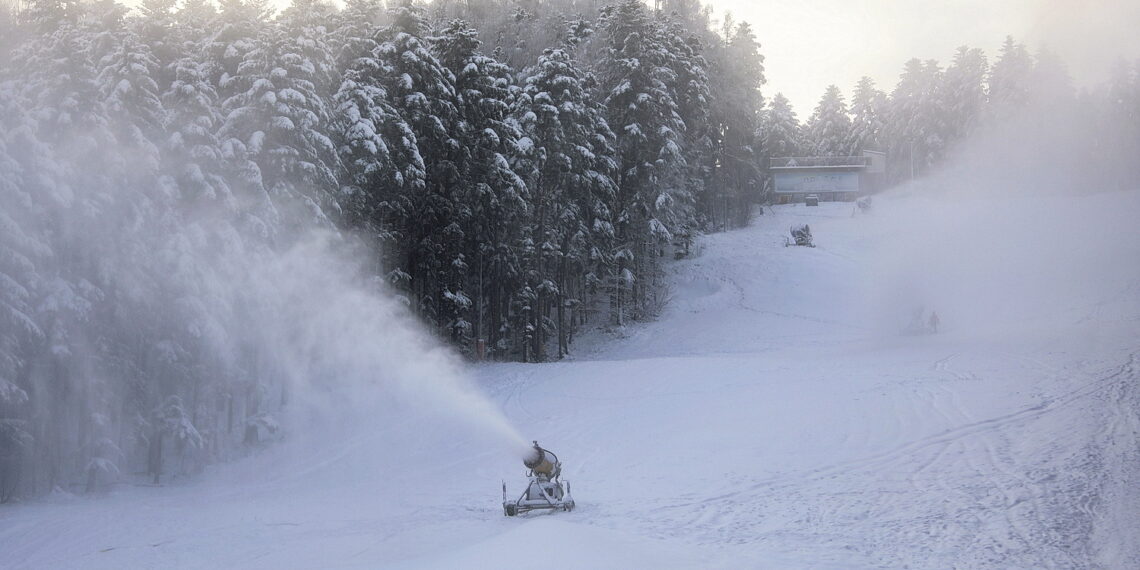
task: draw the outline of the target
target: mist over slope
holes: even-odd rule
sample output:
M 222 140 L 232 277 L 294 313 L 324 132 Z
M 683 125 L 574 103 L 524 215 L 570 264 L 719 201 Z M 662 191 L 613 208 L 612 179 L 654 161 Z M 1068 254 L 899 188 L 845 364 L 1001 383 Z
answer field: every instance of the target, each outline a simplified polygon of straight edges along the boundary
M 1140 466 L 1132 432 L 1137 426 L 1135 379 L 1139 234 L 1129 218 L 1140 206 L 1136 191 L 1053 197 L 1038 206 L 983 196 L 957 197 L 916 189 L 876 197 L 872 214 L 855 213 L 851 204 L 776 207 L 748 229 L 706 237 L 699 256 L 676 264 L 670 278 L 672 300 L 658 321 L 588 338 L 571 360 L 546 365 L 484 364 L 467 370 L 491 409 L 456 419 L 445 393 L 424 392 L 376 406 L 360 398 L 353 421 L 288 441 L 253 458 L 213 469 L 199 480 L 175 487 L 122 489 L 102 498 L 59 497 L 6 510 L 0 529 L 0 565 L 16 567 L 230 566 L 237 567 L 528 567 L 540 557 L 554 568 L 622 568 L 635 561 L 662 567 L 850 568 L 855 567 L 1130 567 L 1138 560 L 1135 486 Z M 558 453 L 579 507 L 574 512 L 511 518 L 502 516 L 500 484 L 521 493 L 525 469 L 494 428 L 500 409 L 507 424 Z M 391 362 L 390 373 L 431 380 L 452 374 L 446 365 L 399 361 L 411 351 L 397 340 L 361 364 Z M 917 302 L 942 314 L 944 328 L 938 335 L 899 335 Z M 1086 251 L 1087 240 L 1068 241 L 1089 218 L 1117 238 Z M 783 247 L 787 225 L 810 222 L 818 248 Z M 978 239 L 1014 220 L 1019 230 L 996 240 Z
M 1034 196 L 1023 194 L 976 195 L 962 200 L 937 195 L 930 196 L 917 191 L 879 201 L 883 209 L 893 210 L 900 238 L 883 244 L 876 258 L 872 288 L 880 306 L 903 308 L 928 304 L 928 308 L 942 311 L 954 327 L 982 333 L 1021 330 L 1047 332 L 1076 324 L 1069 319 L 1100 304 L 1135 302 L 1136 264 L 1129 260 L 1135 252 L 1132 213 L 1138 205 L 1135 191 L 1104 194 L 1079 199 L 1063 196 Z

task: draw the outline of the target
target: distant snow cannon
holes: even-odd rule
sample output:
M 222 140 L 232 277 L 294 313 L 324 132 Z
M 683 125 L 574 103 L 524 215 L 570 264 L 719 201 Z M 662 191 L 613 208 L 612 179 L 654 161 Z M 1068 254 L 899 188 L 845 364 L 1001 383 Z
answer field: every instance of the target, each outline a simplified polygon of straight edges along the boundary
M 815 247 L 810 228 L 806 223 L 801 225 L 795 225 L 790 227 L 791 241 L 785 236 L 785 247 L 793 245 L 800 246 Z
M 533 446 L 524 458 L 523 463 L 528 470 L 527 475 L 529 482 L 525 491 L 515 500 L 508 500 L 505 480 L 502 485 L 504 516 L 513 516 L 533 510 L 558 510 L 569 511 L 573 509 L 575 504 L 571 496 L 569 482 L 560 482 L 561 463 L 554 453 L 540 446 L 535 440 Z

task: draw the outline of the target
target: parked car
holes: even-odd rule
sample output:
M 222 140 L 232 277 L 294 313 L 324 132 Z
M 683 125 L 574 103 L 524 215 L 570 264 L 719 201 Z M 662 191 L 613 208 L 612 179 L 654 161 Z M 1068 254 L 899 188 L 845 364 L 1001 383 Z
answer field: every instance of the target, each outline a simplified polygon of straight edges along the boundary
M 811 194 L 806 196 L 805 201 L 806 206 L 818 206 L 819 202 L 819 197 L 815 194 Z

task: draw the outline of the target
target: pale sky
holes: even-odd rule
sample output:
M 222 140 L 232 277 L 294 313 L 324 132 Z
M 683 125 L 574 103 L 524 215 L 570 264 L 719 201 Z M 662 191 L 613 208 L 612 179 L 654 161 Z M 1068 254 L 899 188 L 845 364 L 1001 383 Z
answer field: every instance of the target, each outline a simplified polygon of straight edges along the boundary
M 889 92 L 895 86 L 905 61 L 913 57 L 938 60 L 944 69 L 950 62 L 958 45 L 982 48 L 992 64 L 1006 35 L 1011 35 L 1035 54 L 1043 44 L 1061 55 L 1079 86 L 1102 81 L 1117 58 L 1140 59 L 1140 0 L 705 0 L 720 13 L 729 9 L 737 20 L 751 23 L 765 57 L 767 84 L 763 90 L 766 99 L 781 91 L 789 98 L 801 120 L 806 120 L 829 84 L 837 84 L 848 103 L 855 85 L 862 75 L 871 76 L 879 88 Z
M 736 21 L 746 20 L 752 25 L 764 55 L 767 82 L 762 91 L 768 101 L 779 91 L 788 97 L 801 121 L 806 121 L 828 85 L 837 84 L 848 104 L 856 82 L 865 74 L 872 78 L 879 89 L 891 92 L 907 59 L 936 59 L 945 69 L 959 45 L 982 48 L 992 64 L 1006 35 L 1011 35 L 1035 54 L 1042 45 L 1060 54 L 1079 87 L 1103 82 L 1114 63 L 1122 57 L 1134 62 L 1140 59 L 1140 0 L 701 0 L 714 7 L 718 15 L 731 10 Z M 287 6 L 290 0 L 271 0 L 276 5 Z M 140 0 L 118 0 L 133 6 Z

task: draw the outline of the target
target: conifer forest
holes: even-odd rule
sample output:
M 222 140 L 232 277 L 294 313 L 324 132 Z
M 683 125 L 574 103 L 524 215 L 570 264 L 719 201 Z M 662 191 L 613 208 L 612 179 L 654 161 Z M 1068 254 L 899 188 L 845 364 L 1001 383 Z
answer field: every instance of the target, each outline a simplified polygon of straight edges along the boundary
M 278 436 L 297 376 L 323 355 L 305 353 L 309 336 L 357 339 L 339 350 L 369 350 L 366 330 L 331 323 L 319 332 L 296 326 L 305 316 L 343 306 L 372 321 L 411 319 L 464 360 L 551 362 L 572 353 L 581 331 L 653 319 L 669 297 L 662 278 L 670 261 L 693 255 L 697 236 L 745 225 L 771 198 L 769 157 L 859 156 L 865 149 L 886 152 L 889 184 L 907 181 L 937 170 L 966 138 L 1023 118 L 1025 111 L 1083 125 L 1092 145 L 1085 156 L 1059 152 L 1049 160 L 1113 165 L 1096 170 L 1100 185 L 1139 179 L 1140 137 L 1140 83 L 1135 62 L 1121 62 L 1108 85 L 1078 90 L 1060 59 L 1007 38 L 997 55 L 962 46 L 945 67 L 935 60 L 904 62 L 897 86 L 830 86 L 801 121 L 786 97 L 766 89 L 763 44 L 750 25 L 691 0 L 573 0 L 295 1 L 281 11 L 263 0 L 144 0 L 132 9 L 111 0 L 25 0 L 0 10 L 0 503 L 63 489 L 80 493 L 129 476 L 157 483 L 232 458 Z M 377 293 L 397 300 L 380 312 L 355 303 Z

